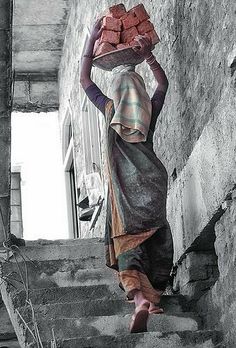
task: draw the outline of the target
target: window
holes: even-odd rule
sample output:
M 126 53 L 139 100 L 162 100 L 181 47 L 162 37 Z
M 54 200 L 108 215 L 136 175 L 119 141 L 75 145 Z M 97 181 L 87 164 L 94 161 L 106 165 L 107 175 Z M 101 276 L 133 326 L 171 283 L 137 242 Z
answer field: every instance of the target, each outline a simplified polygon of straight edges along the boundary
M 86 174 L 90 174 L 94 172 L 100 172 L 101 168 L 101 155 L 100 140 L 101 138 L 98 112 L 94 106 L 89 102 L 87 97 L 85 94 L 84 96 L 81 109 L 82 117 L 83 144 L 85 160 L 85 168 Z
M 63 137 L 62 141 L 63 145 L 63 161 L 65 174 L 67 206 L 67 210 L 69 229 L 69 236 L 72 238 L 78 238 L 79 236 L 78 211 L 77 212 L 78 202 L 76 183 L 75 167 L 74 163 L 73 142 L 73 134 L 72 127 L 71 114 L 68 110 L 64 121 L 63 130 Z

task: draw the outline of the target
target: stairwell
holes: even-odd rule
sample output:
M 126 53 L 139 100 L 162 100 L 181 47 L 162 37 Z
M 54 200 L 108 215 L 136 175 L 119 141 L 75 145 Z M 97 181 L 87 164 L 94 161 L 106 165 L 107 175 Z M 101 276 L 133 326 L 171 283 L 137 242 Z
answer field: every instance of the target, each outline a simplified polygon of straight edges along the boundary
M 165 313 L 160 315 L 152 315 L 149 319 L 147 333 L 133 334 L 128 333 L 128 325 L 134 308 L 133 304 L 127 303 L 123 292 L 119 289 L 115 273 L 104 266 L 104 248 L 103 241 L 98 239 L 43 241 L 27 242 L 26 246 L 16 250 L 14 254 L 10 253 L 9 260 L 3 263 L 1 269 L 1 294 L 9 314 L 21 347 L 80 348 L 90 347 L 131 348 L 136 347 L 157 348 L 204 348 L 221 347 L 221 333 L 213 330 L 202 330 L 203 324 L 198 314 L 190 311 L 185 297 L 180 295 L 166 295 L 162 297 L 162 303 Z

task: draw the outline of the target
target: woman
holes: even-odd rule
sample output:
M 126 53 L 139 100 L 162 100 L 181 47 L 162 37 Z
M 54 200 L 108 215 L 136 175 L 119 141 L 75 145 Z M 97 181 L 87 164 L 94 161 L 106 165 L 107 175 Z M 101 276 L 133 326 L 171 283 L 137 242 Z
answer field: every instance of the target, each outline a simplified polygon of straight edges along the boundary
M 150 313 L 162 313 L 163 311 L 158 304 L 168 282 L 173 260 L 173 246 L 171 233 L 166 217 L 167 173 L 163 165 L 154 153 L 152 140 L 157 118 L 162 108 L 168 86 L 168 81 L 164 72 L 151 51 L 151 41 L 145 36 L 138 36 L 135 40 L 137 45 L 133 49 L 146 60 L 158 85 L 151 100 L 147 94 L 143 80 L 134 70 L 134 66 L 122 66 L 114 69 L 111 87 L 112 100 L 105 96 L 91 79 L 92 60 L 94 44 L 101 34 L 101 19 L 95 23 L 86 47 L 82 62 L 80 80 L 82 86 L 89 98 L 105 116 L 107 133 L 107 161 L 109 184 L 109 194 L 106 233 L 106 257 L 108 266 L 117 270 L 119 275 L 120 285 L 126 292 L 127 298 L 135 302 L 135 311 L 130 324 L 130 332 L 140 332 L 147 331 L 147 321 Z

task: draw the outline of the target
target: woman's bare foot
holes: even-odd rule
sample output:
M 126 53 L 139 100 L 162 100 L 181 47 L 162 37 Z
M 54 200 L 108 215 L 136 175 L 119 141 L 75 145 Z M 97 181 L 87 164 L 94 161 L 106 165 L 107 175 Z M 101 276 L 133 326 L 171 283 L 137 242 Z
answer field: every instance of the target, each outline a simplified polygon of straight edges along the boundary
M 135 311 L 132 317 L 129 329 L 131 333 L 146 332 L 147 330 L 147 323 L 149 315 L 149 310 L 150 302 L 144 297 L 142 292 L 138 290 L 134 293 Z
M 163 308 L 161 308 L 157 305 L 151 302 L 149 308 L 149 313 L 152 314 L 160 314 L 164 313 L 164 312 Z

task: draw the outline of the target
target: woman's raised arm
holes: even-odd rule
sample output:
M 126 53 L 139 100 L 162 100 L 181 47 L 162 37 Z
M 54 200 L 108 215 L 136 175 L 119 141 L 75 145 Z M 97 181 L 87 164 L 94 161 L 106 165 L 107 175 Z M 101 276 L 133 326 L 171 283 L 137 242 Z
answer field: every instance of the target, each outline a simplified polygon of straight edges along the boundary
M 95 41 L 101 36 L 102 28 L 101 29 L 102 19 L 98 19 L 95 23 L 91 31 L 91 34 L 87 42 L 84 54 L 83 53 L 82 62 L 80 76 L 80 82 L 83 89 L 85 90 L 94 83 L 91 78 L 91 73 L 93 57 L 93 53 Z
M 166 93 L 166 92 L 168 88 L 168 80 L 164 71 L 158 62 L 157 62 L 155 57 L 151 51 L 152 45 L 151 41 L 150 40 L 147 36 L 137 36 L 134 41 L 138 44 L 137 45 L 133 47 L 134 51 L 140 55 L 145 58 L 146 61 L 149 65 L 157 82 L 157 86 L 156 91 L 160 91 Z

